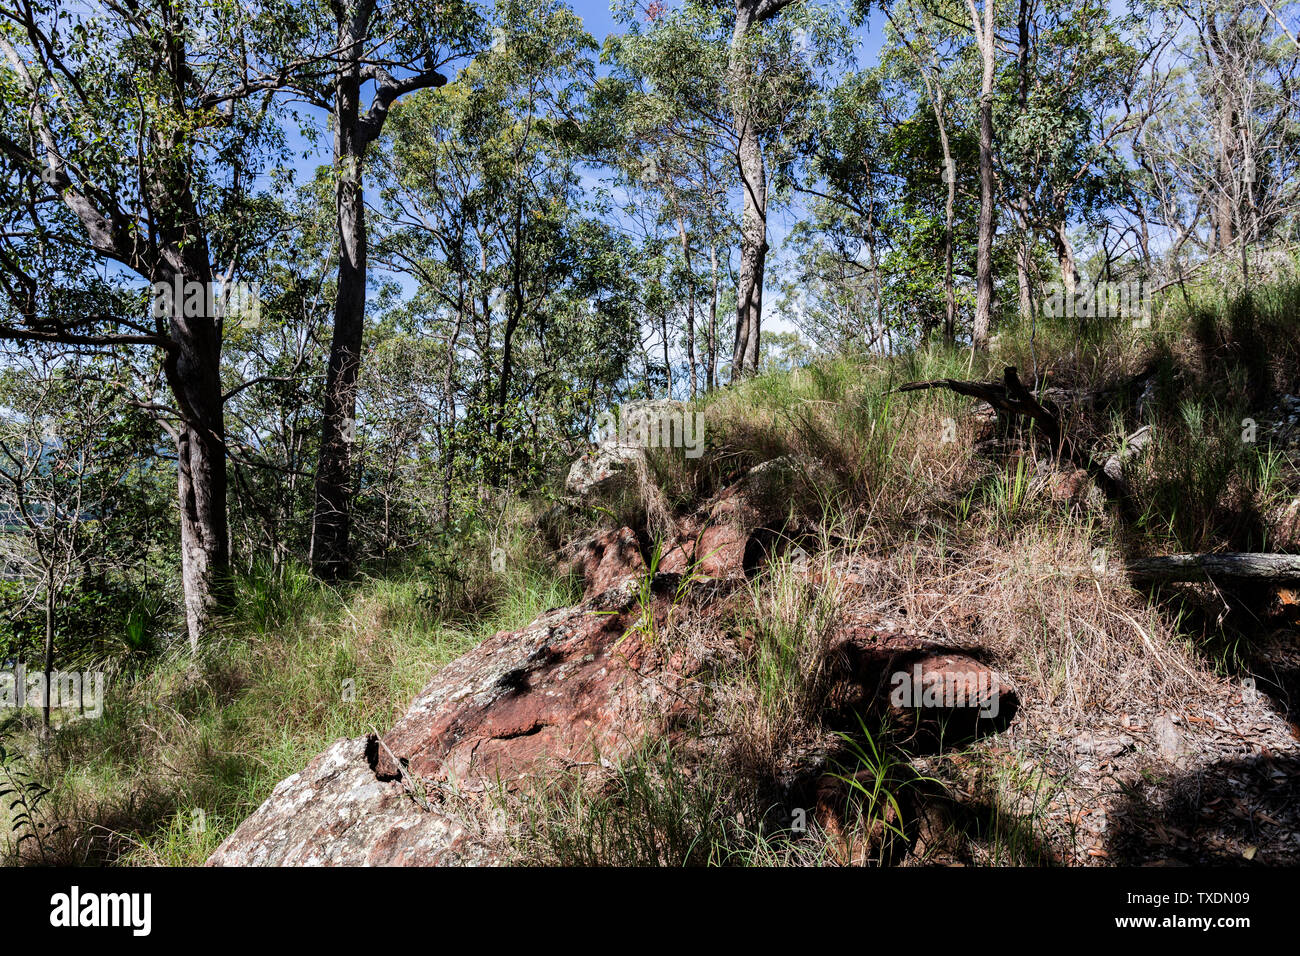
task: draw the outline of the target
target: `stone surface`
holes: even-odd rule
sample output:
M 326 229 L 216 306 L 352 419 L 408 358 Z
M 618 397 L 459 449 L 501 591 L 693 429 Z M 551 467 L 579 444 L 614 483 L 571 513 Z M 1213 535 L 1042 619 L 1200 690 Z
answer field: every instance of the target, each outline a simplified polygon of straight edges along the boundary
M 585 595 L 588 599 L 637 578 L 645 572 L 646 568 L 641 552 L 641 545 L 635 533 L 629 528 L 624 527 L 616 531 L 606 531 L 598 533 L 580 544 L 575 550 L 575 556 L 570 566 L 582 574 Z
M 474 839 L 464 825 L 446 813 L 421 810 L 399 782 L 380 782 L 366 760 L 367 737 L 339 740 L 303 769 L 277 785 L 270 798 L 229 837 L 207 861 L 208 866 L 451 865 L 489 864 L 496 861 L 492 850 Z
M 1160 755 L 1167 760 L 1176 762 L 1185 755 L 1187 748 L 1182 732 L 1168 715 L 1161 715 L 1154 720 L 1151 727 L 1151 737 Z
M 499 633 L 441 670 L 380 742 L 363 738 L 338 741 L 300 772 L 278 784 L 271 797 L 223 843 L 208 861 L 210 865 L 428 865 L 494 862 L 493 852 L 475 834 L 465 807 L 489 810 L 487 795 L 500 785 L 509 790 L 525 786 L 534 775 L 548 780 L 558 771 L 618 762 L 646 738 L 668 735 L 674 719 L 696 707 L 697 686 L 682 679 L 689 667 L 680 654 L 669 658 L 634 625 L 642 615 L 632 598 L 635 588 L 618 586 L 579 606 L 550 612 L 520 631 Z M 666 614 L 667 597 L 656 594 L 654 613 Z M 421 793 L 428 808 L 422 808 L 407 788 Z
M 667 719 L 687 705 L 691 693 L 680 689 L 680 674 L 646 635 L 631 626 L 640 615 L 631 597 L 635 590 L 630 582 L 576 608 L 553 611 L 522 631 L 498 634 L 439 672 L 397 725 L 383 737 L 389 751 L 409 763 L 410 772 L 427 780 L 452 780 L 465 789 L 495 786 L 499 776 L 511 787 L 533 772 L 548 773 L 605 758 L 613 763 L 630 753 L 643 736 L 657 734 Z M 381 776 L 397 772 L 391 757 L 383 751 L 375 768 Z M 656 594 L 656 613 L 662 614 L 669 600 Z
M 704 437 L 697 428 L 685 428 L 686 423 L 694 424 L 684 403 L 666 398 L 624 403 L 616 416 L 611 412 L 601 415 L 601 433 L 594 448 L 573 463 L 566 479 L 566 491 L 583 498 L 610 494 L 630 483 L 636 472 L 645 466 L 646 449 L 694 445 L 697 454 Z
M 1089 489 L 1090 477 L 1085 469 L 1075 469 L 1068 472 L 1058 472 L 1053 474 L 1049 482 L 1049 494 L 1052 500 L 1061 502 L 1085 500 Z
M 658 570 L 668 573 L 684 574 L 693 570 L 695 574 L 713 579 L 739 576 L 750 570 L 780 543 L 789 523 L 793 483 L 803 480 L 815 480 L 819 470 L 814 464 L 787 455 L 755 466 L 688 517 L 679 521 L 677 534 L 661 556 Z
M 573 463 L 567 476 L 565 488 L 568 492 L 579 497 L 587 497 L 603 493 L 609 493 L 622 484 L 631 481 L 631 477 L 645 457 L 645 451 L 639 447 L 613 443 L 606 445 L 600 445 Z
M 864 623 L 849 622 L 830 640 L 831 679 L 841 686 L 840 709 L 845 715 L 869 709 L 887 709 L 894 727 L 917 736 L 914 744 L 929 742 L 944 747 L 959 744 L 974 737 L 1006 728 L 1020 703 L 1015 688 L 1005 676 L 962 649 L 951 647 L 919 634 L 881 628 L 878 622 Z M 851 718 L 841 717 L 851 729 L 855 723 Z

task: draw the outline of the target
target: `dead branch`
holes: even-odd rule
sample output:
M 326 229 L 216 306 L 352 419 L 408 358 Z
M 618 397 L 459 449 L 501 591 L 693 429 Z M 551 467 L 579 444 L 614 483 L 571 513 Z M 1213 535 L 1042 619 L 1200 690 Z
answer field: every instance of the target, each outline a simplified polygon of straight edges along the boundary
M 1278 584 L 1300 582 L 1300 555 L 1257 553 L 1198 553 L 1161 556 L 1134 560 L 1127 565 L 1127 570 L 1135 580 L 1150 582 L 1182 582 L 1211 580 L 1220 578 L 1244 580 Z

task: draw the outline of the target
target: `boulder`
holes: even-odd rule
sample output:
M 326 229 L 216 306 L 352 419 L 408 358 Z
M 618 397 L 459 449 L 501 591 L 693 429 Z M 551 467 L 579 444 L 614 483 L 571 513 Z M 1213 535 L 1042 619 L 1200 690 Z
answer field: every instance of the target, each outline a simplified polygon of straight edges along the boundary
M 460 821 L 446 812 L 422 809 L 400 784 L 378 780 L 366 757 L 373 738 L 340 739 L 299 772 L 278 783 L 269 799 L 230 836 L 207 861 L 207 866 L 321 866 L 344 865 L 397 866 L 474 865 L 497 863 L 497 854 Z
M 441 670 L 382 740 L 361 738 L 336 742 L 301 771 L 278 784 L 270 798 L 229 836 L 207 862 L 211 865 L 414 865 L 493 862 L 498 858 L 476 821 L 491 815 L 495 789 L 517 790 L 562 771 L 615 763 L 629 755 L 641 740 L 667 735 L 676 719 L 697 707 L 699 685 L 683 679 L 692 666 L 679 654 L 670 657 L 634 624 L 643 617 L 627 583 L 574 607 L 548 612 L 520 631 L 499 633 Z M 661 581 L 652 612 L 666 615 L 674 580 Z
M 868 710 L 888 712 L 892 727 L 912 737 L 912 745 L 917 749 L 951 747 L 981 735 L 1005 729 L 1014 716 L 1020 701 L 1013 685 L 1007 678 L 966 649 L 947 645 L 924 635 L 881 627 L 877 622 L 848 622 L 832 639 L 829 649 L 832 680 L 840 685 L 841 715 L 838 719 L 852 730 L 856 721 L 848 714 Z
M 567 492 L 580 497 L 588 497 L 599 494 L 607 494 L 630 482 L 646 456 L 644 450 L 636 446 L 612 443 L 599 445 L 587 454 L 574 461 L 567 476 L 565 485 Z
M 814 462 L 789 455 L 755 466 L 705 504 L 693 515 L 679 522 L 676 535 L 664 550 L 658 568 L 662 572 L 684 574 L 694 565 L 694 573 L 711 578 L 734 577 L 754 568 L 781 540 L 791 518 L 791 503 L 800 482 L 820 480 L 821 468 Z
M 703 435 L 684 403 L 667 398 L 624 403 L 616 417 L 612 412 L 602 414 L 598 423 L 601 433 L 594 448 L 573 463 L 566 479 L 566 491 L 581 498 L 610 495 L 634 480 L 636 472 L 644 467 L 647 448 L 685 447 L 687 454 L 697 454 L 702 449 Z

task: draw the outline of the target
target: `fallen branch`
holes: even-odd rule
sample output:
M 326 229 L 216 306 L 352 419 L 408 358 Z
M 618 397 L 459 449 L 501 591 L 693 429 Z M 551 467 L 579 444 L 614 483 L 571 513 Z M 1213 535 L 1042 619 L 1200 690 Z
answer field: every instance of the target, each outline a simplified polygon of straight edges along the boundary
M 1100 486 L 1109 498 L 1123 503 L 1127 500 L 1124 483 L 1112 477 L 1102 462 L 1097 461 L 1088 449 L 1078 447 L 1063 431 L 1056 405 L 1038 401 L 1020 380 L 1015 367 L 1005 367 L 1003 382 L 975 382 L 947 379 L 906 383 L 894 390 L 904 392 L 941 388 L 984 400 L 998 410 L 1010 415 L 1027 417 L 1049 441 L 1055 453 L 1087 471 Z
M 1258 581 L 1264 583 L 1277 583 L 1300 582 L 1300 555 L 1260 553 L 1202 553 L 1170 555 L 1134 560 L 1127 565 L 1128 572 L 1135 580 L 1153 582 L 1184 582 L 1220 578 Z
M 1039 402 L 1020 381 L 1016 368 L 1009 366 L 1004 369 L 1004 382 L 979 382 L 948 379 L 906 383 L 897 387 L 894 391 L 905 392 L 941 388 L 986 401 L 996 409 L 1007 414 L 1024 416 L 1032 420 L 1049 440 L 1055 449 L 1060 447 L 1064 438 L 1056 411 Z

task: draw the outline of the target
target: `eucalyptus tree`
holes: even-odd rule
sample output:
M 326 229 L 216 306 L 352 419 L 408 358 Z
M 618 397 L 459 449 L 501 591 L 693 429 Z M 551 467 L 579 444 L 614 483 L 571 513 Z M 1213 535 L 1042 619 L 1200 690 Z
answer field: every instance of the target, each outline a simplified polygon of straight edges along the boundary
M 404 96 L 445 83 L 447 65 L 481 45 L 484 35 L 482 18 L 474 4 L 461 0 L 445 0 L 432 4 L 406 0 L 331 0 L 327 9 L 304 6 L 312 14 L 303 65 L 289 79 L 306 101 L 331 114 L 338 256 L 332 336 L 326 372 L 311 549 L 312 570 L 325 579 L 335 579 L 349 568 L 350 509 L 354 493 L 350 449 L 355 437 L 356 390 L 365 326 L 368 246 L 363 185 L 366 152 L 381 134 L 394 105 Z
M 1073 297 L 1081 276 L 1069 226 L 1078 219 L 1100 223 L 1122 196 L 1121 181 L 1127 166 L 1111 147 L 1122 141 L 1142 122 L 1141 106 L 1130 98 L 1146 56 L 1159 45 L 1145 45 L 1145 52 L 1126 40 L 1132 18 L 1112 16 L 1105 4 L 1088 0 L 1021 0 L 1015 15 L 1016 58 L 1002 78 L 1003 95 L 999 101 L 997 162 L 1002 195 L 1014 214 L 1023 239 L 1017 261 L 1022 311 L 1030 312 L 1030 258 L 1024 251 L 1035 234 L 1045 238 L 1057 263 L 1065 293 Z
M 602 57 L 613 68 L 598 103 L 616 127 L 603 159 L 617 171 L 628 196 L 628 213 L 651 212 L 648 233 L 663 225 L 675 235 L 680 257 L 670 276 L 677 293 L 660 312 L 664 322 L 674 301 L 683 302 L 687 375 L 690 396 L 695 398 L 702 378 L 705 390 L 716 385 L 719 350 L 718 309 L 721 279 L 718 247 L 727 248 L 728 195 L 735 181 L 735 135 L 724 95 L 725 51 L 687 10 L 672 15 L 665 10 L 652 17 L 648 30 L 631 20 L 628 34 L 610 37 Z M 708 297 L 708 322 L 697 321 L 697 304 Z M 698 369 L 697 340 L 703 338 L 703 369 Z
M 808 134 L 812 104 L 830 66 L 848 48 L 847 33 L 835 9 L 796 0 L 737 0 L 736 5 L 690 0 L 671 10 L 659 4 L 648 4 L 641 18 L 634 2 L 616 7 L 628 33 L 617 41 L 614 59 L 660 119 L 682 124 L 678 130 L 661 130 L 660 144 L 676 150 L 685 136 L 722 145 L 733 156 L 741 193 L 736 318 L 730 371 L 733 382 L 754 373 L 759 363 L 763 290 L 768 244 L 768 212 L 773 174 L 788 175 L 798 154 L 793 145 Z
M 456 489 L 531 481 L 573 448 L 581 426 L 617 396 L 635 332 L 633 306 L 636 276 L 632 246 L 608 223 L 609 205 L 584 191 L 585 162 L 592 161 L 612 131 L 588 101 L 596 90 L 594 43 L 572 11 L 559 2 L 545 1 L 498 10 L 494 44 L 471 59 L 448 85 L 413 96 L 395 113 L 384 141 L 385 170 L 376 256 L 389 268 L 414 280 L 414 291 L 395 317 L 404 333 L 432 339 L 440 345 L 439 374 L 443 381 L 433 454 L 443 463 L 447 521 Z
M 226 445 L 221 359 L 226 293 L 246 250 L 259 242 L 268 225 L 255 192 L 257 173 L 281 146 L 269 74 L 290 65 L 301 27 L 288 8 L 273 2 L 252 9 L 240 3 L 151 0 L 121 4 L 111 0 L 92 9 L 62 0 L 10 0 L 0 10 L 0 153 L 4 159 L 6 196 L 0 269 L 13 320 L 0 327 L 2 338 L 98 348 L 147 347 L 157 350 L 173 406 L 161 414 L 174 417 L 183 581 L 188 632 L 195 647 L 218 601 L 228 561 Z M 66 314 L 53 299 L 55 289 L 86 282 L 97 268 L 150 284 L 154 295 L 140 297 L 141 308 L 113 313 Z
M 762 304 L 767 243 L 768 184 L 764 156 L 764 138 L 771 142 L 778 137 L 787 120 L 809 99 L 813 85 L 807 63 L 828 58 L 827 44 L 835 34 L 831 28 L 840 24 L 828 10 L 795 0 L 736 0 L 727 71 L 737 142 L 737 166 L 742 188 L 742 211 L 736 325 L 732 364 L 732 380 L 755 374 L 759 365 Z M 798 25 L 784 24 L 786 31 L 763 28 L 791 6 L 800 17 Z M 798 55 L 791 63 L 791 48 Z
M 972 331 L 972 351 L 979 351 L 986 348 L 992 321 L 993 294 L 993 246 L 996 227 L 993 145 L 993 104 L 997 51 L 997 39 L 995 31 L 995 0 L 981 0 L 982 11 L 973 0 L 967 0 L 971 26 L 979 52 L 981 65 L 981 78 L 978 110 L 980 206 L 978 232 L 976 309 Z
M 1300 204 L 1300 107 L 1294 89 L 1300 64 L 1300 52 L 1280 22 L 1264 10 L 1240 0 L 1217 4 L 1204 3 L 1180 7 L 1182 29 L 1167 53 L 1168 70 L 1145 81 L 1157 88 L 1159 108 L 1144 125 L 1134 146 L 1172 232 L 1207 255 L 1233 263 L 1249 286 L 1252 260 L 1261 246 L 1294 238 Z M 1287 6 L 1276 5 L 1273 12 L 1285 15 Z
M 948 48 L 961 41 L 952 34 L 951 24 L 921 3 L 905 2 L 882 6 L 882 11 L 922 84 L 933 115 L 942 153 L 941 177 L 946 187 L 943 237 L 945 318 L 943 327 L 945 342 L 955 342 L 957 319 L 957 301 L 954 279 L 955 216 L 958 182 L 958 172 L 951 142 L 950 88 L 953 84 L 949 62 L 953 58 Z M 889 50 L 882 59 L 889 59 Z
M 942 128 L 915 69 L 915 62 L 904 47 L 879 67 L 846 75 L 829 94 L 812 164 L 817 176 L 803 189 L 808 196 L 807 214 L 792 230 L 786 242 L 795 253 L 793 274 L 786 284 L 787 299 L 801 327 L 821 343 L 840 341 L 862 350 L 887 350 L 904 341 L 917 341 L 953 321 L 953 335 L 971 312 L 978 209 L 977 166 L 978 142 L 968 116 L 958 111 L 944 117 Z

